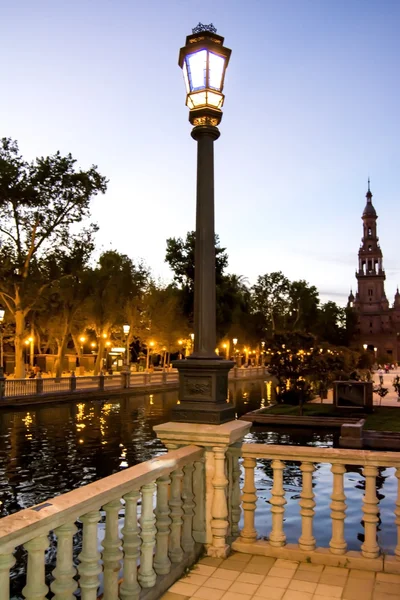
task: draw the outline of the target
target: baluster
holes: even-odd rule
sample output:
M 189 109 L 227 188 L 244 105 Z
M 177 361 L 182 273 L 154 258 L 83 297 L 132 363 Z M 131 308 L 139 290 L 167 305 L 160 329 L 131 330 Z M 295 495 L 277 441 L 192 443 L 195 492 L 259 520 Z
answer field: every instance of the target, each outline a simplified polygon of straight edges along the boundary
M 99 586 L 99 574 L 103 571 L 99 562 L 100 558 L 100 553 L 98 552 L 97 531 L 98 522 L 101 516 L 99 511 L 92 511 L 81 517 L 80 519 L 83 524 L 82 541 L 82 551 L 78 557 L 80 563 L 78 567 L 78 571 L 80 576 L 79 582 L 79 586 L 81 590 L 81 600 L 97 600 L 97 590 Z
M 141 549 L 140 566 L 138 576 L 138 580 L 143 588 L 149 588 L 154 586 L 156 579 L 156 574 L 153 568 L 153 553 L 155 545 L 155 536 L 156 530 L 154 525 L 155 521 L 153 510 L 153 497 L 155 489 L 155 484 L 151 483 L 142 486 L 141 490 L 142 496 L 141 516 L 140 519 L 141 531 L 140 535 L 142 542 Z
M 45 600 L 47 594 L 49 590 L 47 585 L 45 583 L 45 559 L 44 552 L 49 546 L 48 536 L 39 536 L 25 543 L 24 546 L 28 553 L 28 559 L 26 585 L 23 589 L 22 592 L 26 600 Z
M 213 497 L 211 513 L 212 518 L 211 522 L 212 540 L 212 545 L 208 550 L 208 554 L 212 556 L 221 558 L 227 556 L 229 551 L 229 547 L 226 542 L 226 538 L 229 526 L 228 517 L 228 510 L 226 493 L 228 482 L 225 472 L 225 457 L 226 447 L 213 447 L 214 457 L 214 476 L 212 482 L 214 492 Z
M 314 500 L 314 495 L 312 485 L 312 475 L 315 469 L 314 465 L 309 462 L 302 462 L 300 468 L 302 472 L 302 489 L 299 500 L 302 532 L 299 541 L 299 548 L 306 551 L 314 550 L 316 545 L 316 541 L 313 535 L 313 526 L 314 508 L 316 504 Z
M 15 559 L 12 552 L 0 554 L 0 600 L 9 600 L 10 596 L 10 578 L 9 573 L 10 569 L 15 563 Z
M 379 511 L 378 506 L 378 500 L 376 494 L 376 477 L 378 473 L 377 467 L 373 466 L 365 466 L 363 470 L 365 479 L 365 494 L 363 498 L 363 506 L 362 506 L 364 525 L 364 542 L 361 547 L 362 555 L 367 558 L 376 558 L 379 554 L 379 547 L 377 543 L 377 524 L 379 520 L 377 515 Z
M 104 567 L 104 592 L 103 596 L 104 600 L 116 600 L 118 597 L 118 589 L 119 573 L 121 566 L 122 553 L 121 548 L 121 540 L 119 536 L 118 519 L 121 503 L 120 499 L 116 499 L 103 506 L 106 516 L 106 527 L 104 539 L 102 543 L 103 549 L 102 556 Z
M 193 482 L 193 475 L 194 467 L 193 462 L 185 466 L 183 470 L 184 473 L 182 490 L 183 508 L 182 544 L 182 547 L 185 552 L 193 552 L 195 543 L 192 535 L 193 527 L 194 505 Z
M 256 466 L 256 458 L 245 457 L 243 460 L 244 474 L 244 484 L 242 492 L 242 503 L 244 524 L 240 534 L 240 541 L 247 543 L 250 543 L 256 540 L 257 536 L 257 532 L 255 528 L 255 514 L 257 498 L 256 489 L 254 485 L 254 470 Z
M 181 483 L 183 476 L 183 472 L 180 468 L 172 472 L 171 477 L 170 498 L 169 505 L 171 510 L 170 515 L 172 520 L 169 549 L 169 557 L 172 563 L 180 563 L 183 558 L 183 551 L 181 547 L 181 542 L 182 516 L 183 512 L 182 508 L 181 489 Z
M 283 529 L 284 505 L 287 503 L 284 497 L 283 478 L 283 470 L 285 465 L 283 461 L 276 459 L 271 462 L 271 464 L 273 471 L 273 485 L 271 491 L 271 497 L 270 501 L 271 505 L 272 521 L 272 529 L 269 540 L 271 546 L 278 547 L 285 545 L 286 538 Z
M 54 530 L 57 537 L 57 550 L 56 567 L 52 573 L 55 579 L 50 586 L 51 590 L 54 594 L 54 600 L 75 600 L 74 592 L 77 587 L 77 583 L 74 579 L 76 572 L 73 561 L 73 538 L 77 530 L 75 523 L 67 523 Z
M 241 514 L 240 501 L 240 464 L 239 466 L 240 449 L 236 448 L 231 448 L 232 466 L 232 484 L 231 507 L 231 537 L 235 539 L 239 536 L 239 523 Z
M 331 510 L 332 528 L 332 537 L 330 541 L 330 552 L 337 555 L 346 554 L 347 546 L 344 535 L 344 530 L 345 512 L 347 507 L 345 502 L 344 485 L 343 476 L 346 470 L 343 464 L 332 464 L 331 471 L 333 474 L 333 486 L 331 498 L 332 502 L 330 505 Z
M 156 538 L 156 549 L 154 561 L 154 569 L 158 575 L 164 575 L 170 573 L 171 562 L 168 556 L 168 552 L 170 529 L 171 520 L 170 517 L 170 509 L 168 503 L 168 497 L 169 485 L 171 482 L 169 475 L 161 476 L 157 481 L 157 504 L 155 512 L 156 518 L 156 527 L 157 531 Z
M 140 539 L 138 531 L 137 514 L 137 503 L 140 496 L 139 491 L 134 491 L 124 495 L 125 505 L 125 512 L 124 525 L 122 529 L 123 541 L 124 561 L 123 580 L 120 587 L 120 595 L 123 600 L 138 600 L 141 589 L 137 580 L 137 560 L 140 555 Z
M 395 475 L 398 481 L 398 487 L 397 494 L 396 507 L 394 511 L 396 517 L 395 522 L 397 529 L 397 544 L 395 550 L 395 556 L 397 560 L 400 560 L 400 468 L 396 468 L 396 472 Z
M 204 464 L 204 459 L 194 462 L 193 485 L 195 506 L 193 522 L 193 535 L 195 542 L 204 543 L 205 541 L 205 534 L 206 530 L 205 523 L 205 487 Z

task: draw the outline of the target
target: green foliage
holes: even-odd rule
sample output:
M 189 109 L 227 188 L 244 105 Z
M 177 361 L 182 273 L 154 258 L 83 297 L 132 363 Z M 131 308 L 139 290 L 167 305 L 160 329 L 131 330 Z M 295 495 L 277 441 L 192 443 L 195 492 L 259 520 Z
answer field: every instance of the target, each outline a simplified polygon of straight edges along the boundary
M 0 144 L 0 298 L 6 305 L 15 322 L 16 376 L 24 376 L 22 343 L 25 332 L 25 319 L 41 299 L 45 290 L 54 280 L 54 271 L 59 272 L 62 261 L 72 264 L 78 249 L 84 253 L 81 241 L 82 233 L 73 233 L 77 225 L 88 219 L 90 215 L 90 202 L 97 194 L 106 192 L 107 182 L 94 165 L 86 171 L 76 169 L 76 162 L 70 154 L 63 156 L 58 152 L 51 156 L 39 158 L 28 164 L 19 153 L 17 142 L 4 137 Z M 89 225 L 83 235 L 88 235 L 90 240 L 97 229 L 96 225 Z
M 274 334 L 268 351 L 270 356 L 269 372 L 277 377 L 279 384 L 279 398 L 281 402 L 299 403 L 311 397 L 314 391 L 324 397 L 334 381 L 338 379 L 348 379 L 357 366 L 358 354 L 346 348 L 331 348 L 325 344 L 319 346 L 314 335 L 297 332 Z

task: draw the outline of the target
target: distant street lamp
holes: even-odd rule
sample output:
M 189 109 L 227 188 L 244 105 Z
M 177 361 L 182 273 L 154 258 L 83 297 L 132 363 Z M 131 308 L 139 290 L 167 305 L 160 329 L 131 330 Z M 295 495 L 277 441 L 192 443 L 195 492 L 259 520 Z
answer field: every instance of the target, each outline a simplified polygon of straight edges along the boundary
M 126 352 L 125 361 L 127 370 L 129 370 L 129 366 L 130 362 L 129 357 L 129 339 L 130 325 L 128 324 L 124 324 L 123 327 L 123 331 L 125 336 L 126 348 Z
M 79 340 L 81 344 L 80 348 L 81 352 L 81 356 L 83 354 L 84 346 L 85 340 L 86 342 L 86 337 L 82 336 L 79 339 Z
M 363 344 L 363 348 L 365 352 L 366 351 L 368 347 L 368 345 L 367 344 Z
M 375 361 L 377 357 L 377 347 L 374 347 Z
M 186 45 L 179 51 L 179 65 L 182 69 L 186 88 L 186 104 L 189 109 L 189 120 L 193 127 L 191 134 L 193 139 L 197 142 L 197 182 L 194 301 L 194 318 L 193 351 L 187 361 L 177 361 L 175 364 L 179 371 L 181 396 L 180 402 L 173 411 L 173 419 L 179 421 L 221 424 L 234 419 L 235 413 L 233 405 L 227 402 L 228 394 L 228 373 L 235 363 L 221 359 L 216 353 L 216 293 L 215 260 L 214 197 L 214 141 L 220 137 L 218 126 L 222 118 L 222 108 L 224 100 L 223 90 L 225 73 L 232 51 L 223 46 L 224 38 L 218 35 L 214 26 L 199 24 L 186 39 Z
M 262 351 L 262 355 L 261 366 L 265 366 L 265 341 L 262 341 L 261 343 Z
M 1 306 L 0 309 L 0 367 L 2 370 L 4 366 L 3 361 L 4 363 L 3 350 L 3 324 L 5 315 L 5 311 Z

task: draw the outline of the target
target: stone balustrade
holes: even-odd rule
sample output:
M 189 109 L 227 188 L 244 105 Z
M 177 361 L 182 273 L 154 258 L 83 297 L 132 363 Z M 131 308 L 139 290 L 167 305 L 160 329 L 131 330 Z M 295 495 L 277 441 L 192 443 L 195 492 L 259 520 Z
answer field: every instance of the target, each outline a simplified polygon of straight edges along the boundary
M 236 538 L 232 545 L 234 550 L 242 552 L 336 566 L 400 573 L 400 453 L 309 447 L 301 447 L 255 444 L 242 444 L 241 451 L 244 482 L 241 492 L 241 508 L 243 512 L 243 526 L 239 535 L 234 528 Z M 376 490 L 376 478 L 378 474 L 378 467 L 394 467 L 398 484 L 396 507 L 394 511 L 394 521 L 397 528 L 397 545 L 393 556 L 383 554 L 377 543 L 377 525 L 379 521 L 379 502 Z M 360 552 L 348 551 L 345 537 L 346 501 L 344 489 L 344 475 L 347 465 L 361 467 L 365 481 L 365 491 L 360 518 L 364 525 L 364 538 Z M 330 522 L 325 525 L 331 528 L 331 536 L 329 548 L 317 548 L 313 531 L 314 509 L 318 500 L 313 493 L 313 472 L 317 463 L 327 463 L 331 465 L 332 479 Z M 302 475 L 302 489 L 299 500 L 301 524 L 301 533 L 297 544 L 287 544 L 284 523 L 286 498 L 283 483 L 283 474 L 286 461 L 299 461 Z M 257 539 L 256 517 L 257 493 L 254 478 L 254 472 L 258 459 L 270 461 L 273 475 L 270 503 L 272 527 L 267 539 Z M 232 514 L 237 514 L 239 507 L 235 506 L 232 510 Z M 237 493 L 234 497 L 235 505 L 238 501 Z
M 15 562 L 14 551 L 22 545 L 27 553 L 26 584 L 22 591 L 26 600 L 44 600 L 49 591 L 45 576 L 46 556 L 56 555 L 55 567 L 52 572 L 53 579 L 50 586 L 56 600 L 73 600 L 76 589 L 80 590 L 82 600 L 96 600 L 102 592 L 104 600 L 136 600 L 140 596 L 150 600 L 157 598 L 196 560 L 203 545 L 196 541 L 204 535 L 204 485 L 203 449 L 193 446 L 186 446 L 103 479 L 1 519 L 0 538 L 0 600 L 9 600 L 9 572 Z M 75 568 L 74 537 L 79 529 L 80 537 L 79 567 Z M 105 522 L 105 534 L 99 546 L 100 524 Z M 120 519 L 124 521 L 119 533 Z M 57 541 L 56 551 L 54 547 L 54 536 Z M 47 554 L 50 545 L 53 551 Z
M 0 401 L 5 401 L 13 399 L 26 398 L 62 396 L 88 392 L 103 392 L 155 386 L 165 386 L 178 384 L 179 378 L 177 369 L 162 371 L 136 372 L 122 372 L 118 374 L 93 376 L 92 375 L 61 377 L 43 377 L 18 379 L 6 378 L 0 374 Z M 268 376 L 266 367 L 258 367 L 240 368 L 234 367 L 229 373 L 229 379 L 249 379 L 260 378 Z

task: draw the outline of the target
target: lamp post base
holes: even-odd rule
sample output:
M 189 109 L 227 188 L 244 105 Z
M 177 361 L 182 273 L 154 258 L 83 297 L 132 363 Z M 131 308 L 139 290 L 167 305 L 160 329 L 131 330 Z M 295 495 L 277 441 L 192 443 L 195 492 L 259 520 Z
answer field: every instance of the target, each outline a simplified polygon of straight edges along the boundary
M 232 361 L 216 359 L 192 359 L 176 361 L 172 365 L 179 370 L 179 397 L 180 403 L 172 410 L 172 420 L 178 422 L 213 424 L 222 424 L 235 419 L 235 410 L 233 404 L 228 402 L 228 372 L 236 364 Z

